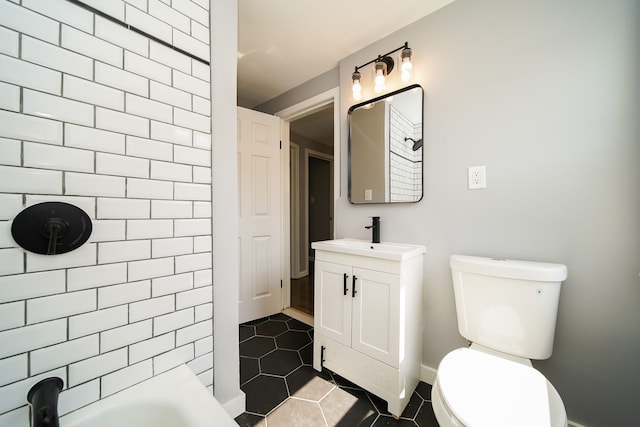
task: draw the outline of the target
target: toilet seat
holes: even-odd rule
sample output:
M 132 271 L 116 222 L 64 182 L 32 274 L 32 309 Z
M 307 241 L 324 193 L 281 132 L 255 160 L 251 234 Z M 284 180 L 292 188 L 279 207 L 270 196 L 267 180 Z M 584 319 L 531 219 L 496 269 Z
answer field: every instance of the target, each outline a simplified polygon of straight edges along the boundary
M 437 391 L 447 410 L 456 420 L 452 425 L 458 424 L 473 427 L 511 427 L 516 426 L 553 427 L 566 425 L 566 415 L 559 396 L 553 387 L 541 373 L 530 366 L 470 348 L 462 348 L 453 351 L 445 356 L 439 366 L 437 376 Z

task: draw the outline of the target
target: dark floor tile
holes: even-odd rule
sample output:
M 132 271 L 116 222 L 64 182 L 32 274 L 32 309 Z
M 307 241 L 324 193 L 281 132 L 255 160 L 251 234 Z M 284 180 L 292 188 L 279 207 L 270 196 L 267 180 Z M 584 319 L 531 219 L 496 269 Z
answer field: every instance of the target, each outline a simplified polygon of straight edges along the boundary
M 308 331 L 312 329 L 313 327 L 296 319 L 291 318 L 293 319 L 287 320 L 287 324 L 290 330 Z
M 326 396 L 319 402 L 329 426 L 350 427 L 356 426 L 369 427 L 379 415 L 367 397 L 363 390 L 349 389 L 342 389 L 336 387 Z
M 252 414 L 246 412 L 235 418 L 236 423 L 238 423 L 240 427 L 266 427 L 266 421 L 264 416 L 260 416 Z
M 435 417 L 432 406 L 430 402 L 424 402 L 418 413 L 415 418 L 414 418 L 419 427 L 440 427 Z
M 285 376 L 302 366 L 302 362 L 297 351 L 293 351 L 280 349 L 274 351 L 259 359 L 260 367 L 260 372 L 262 373 L 274 375 Z
M 256 334 L 266 336 L 275 337 L 279 335 L 288 330 L 287 322 L 270 320 L 268 321 L 256 326 Z
M 243 384 L 250 380 L 256 376 L 260 373 L 259 368 L 259 364 L 258 359 L 244 357 L 240 356 L 240 383 Z
M 294 350 L 298 350 L 302 348 L 311 342 L 310 338 L 306 332 L 296 331 L 288 331 L 276 337 L 276 341 L 278 348 L 282 348 Z
M 302 360 L 303 364 L 308 365 L 312 365 L 313 363 L 313 343 L 310 343 L 298 351 Z
M 381 415 L 372 426 L 373 427 L 391 426 L 398 427 L 416 427 L 417 424 L 412 420 L 400 418 L 401 419 L 396 419 L 389 415 Z
M 417 386 L 415 392 L 419 394 L 424 400 L 431 401 L 431 396 L 432 386 L 422 381 L 420 381 Z
M 303 366 L 289 374 L 285 379 L 287 383 L 290 395 L 297 398 L 315 401 L 319 401 L 336 386 L 329 382 L 321 373 L 316 371 L 311 366 Z
M 388 405 L 386 401 L 375 395 L 367 392 L 369 398 L 372 402 L 380 414 L 385 415 L 389 415 L 390 417 L 390 414 L 387 409 Z
M 424 401 L 417 393 L 413 393 L 407 405 L 401 415 L 402 418 L 408 418 L 413 419 L 416 415 L 421 406 Z
M 284 378 L 275 377 L 264 375 L 260 375 L 247 383 L 241 386 L 241 390 L 245 392 L 246 396 L 246 411 L 258 414 L 267 414 L 289 397 L 288 396 Z
M 345 388 L 354 388 L 359 389 L 360 387 L 343 377 L 335 373 L 332 373 L 331 375 L 338 386 Z
M 243 325 L 254 326 L 263 323 L 270 319 L 267 317 L 263 318 L 257 319 L 250 321 L 246 322 L 241 325 L 242 327 Z
M 274 338 L 264 337 L 259 337 L 255 336 L 241 343 L 239 350 L 240 356 L 251 357 L 257 358 L 265 355 L 274 350 L 276 347 Z
M 253 326 L 244 325 L 240 325 L 239 332 L 239 341 L 241 342 L 253 336 L 255 336 L 255 327 Z
M 287 321 L 292 318 L 291 317 L 282 313 L 279 313 L 269 316 L 269 319 L 272 320 Z
M 325 427 L 326 425 L 322 412 L 317 402 L 313 402 L 297 399 L 289 399 L 267 416 L 267 423 L 269 427 Z

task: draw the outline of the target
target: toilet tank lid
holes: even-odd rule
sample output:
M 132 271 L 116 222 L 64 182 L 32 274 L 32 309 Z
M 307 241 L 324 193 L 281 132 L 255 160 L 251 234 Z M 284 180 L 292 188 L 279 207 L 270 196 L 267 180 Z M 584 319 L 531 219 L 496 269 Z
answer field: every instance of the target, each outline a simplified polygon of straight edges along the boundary
M 535 281 L 558 282 L 564 281 L 567 277 L 567 268 L 564 264 L 511 260 L 472 256 L 462 255 L 451 255 L 450 260 L 450 266 L 453 271 L 458 271 L 492 276 Z

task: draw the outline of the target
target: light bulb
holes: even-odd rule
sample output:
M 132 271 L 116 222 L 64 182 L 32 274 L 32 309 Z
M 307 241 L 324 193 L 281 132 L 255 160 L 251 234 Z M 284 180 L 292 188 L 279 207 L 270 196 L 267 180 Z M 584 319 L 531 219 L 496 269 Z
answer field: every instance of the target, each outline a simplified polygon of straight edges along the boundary
M 400 73 L 402 82 L 406 83 L 411 79 L 413 66 L 411 61 L 412 51 L 410 48 L 404 48 L 401 54 L 401 68 Z
M 361 76 L 361 74 L 357 71 L 355 71 L 352 75 L 352 95 L 354 100 L 360 100 L 362 97 L 362 87 L 360 82 Z
M 384 63 L 380 62 L 375 64 L 374 90 L 377 94 L 385 90 L 385 86 Z

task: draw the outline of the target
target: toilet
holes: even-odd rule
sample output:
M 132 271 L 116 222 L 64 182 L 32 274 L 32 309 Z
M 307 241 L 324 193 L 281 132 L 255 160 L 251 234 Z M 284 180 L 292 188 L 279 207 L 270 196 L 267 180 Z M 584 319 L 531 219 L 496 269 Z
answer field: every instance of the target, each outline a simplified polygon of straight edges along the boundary
M 459 332 L 472 345 L 451 351 L 440 362 L 432 391 L 432 404 L 436 418 L 441 427 L 567 427 L 567 416 L 561 397 L 545 376 L 533 367 L 530 359 L 548 359 L 552 352 L 561 282 L 567 278 L 566 266 L 558 264 L 496 259 L 459 255 L 452 255 L 450 259 Z

